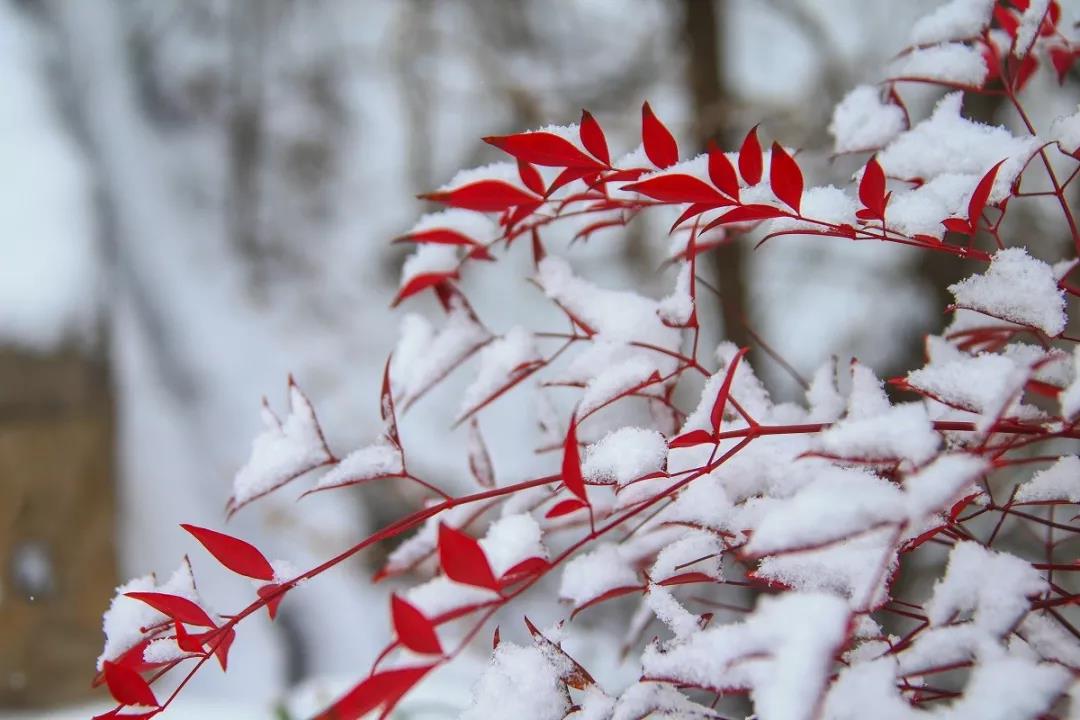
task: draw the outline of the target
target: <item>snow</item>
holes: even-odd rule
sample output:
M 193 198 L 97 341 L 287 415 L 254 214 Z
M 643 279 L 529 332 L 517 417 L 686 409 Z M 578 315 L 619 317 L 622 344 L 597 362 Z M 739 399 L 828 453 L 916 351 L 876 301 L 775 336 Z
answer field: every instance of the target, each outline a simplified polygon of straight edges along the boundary
M 649 578 L 657 583 L 679 575 L 690 573 L 702 573 L 716 579 L 722 579 L 722 553 L 723 547 L 719 539 L 713 533 L 692 528 L 677 540 L 664 546 L 657 555 L 649 573 Z
M 947 43 L 923 48 L 917 48 L 902 56 L 888 67 L 889 78 L 913 78 L 937 81 L 978 88 L 983 85 L 989 72 L 985 59 L 979 47 L 960 43 Z
M 789 499 L 779 501 L 762 517 L 745 549 L 751 555 L 758 556 L 807 547 L 814 547 L 856 535 L 882 524 L 898 521 L 903 499 L 901 491 L 893 484 L 871 473 L 856 469 L 832 468 Z
M 859 85 L 849 91 L 835 107 L 828 130 L 834 139 L 834 153 L 846 153 L 873 150 L 884 146 L 906 128 L 906 121 L 903 109 L 895 104 L 881 101 L 881 91 L 873 85 Z
M 0 106 L 0 131 L 5 139 L 0 145 L 0 168 L 4 168 L 4 192 L 0 197 L 0 259 L 0 340 L 38 351 L 48 351 L 65 341 L 88 342 L 96 335 L 103 278 L 94 233 L 92 183 L 84 157 L 56 108 L 55 99 L 48 93 L 48 58 L 40 51 L 45 39 L 28 12 L 25 16 L 17 6 L 0 9 L 0 48 L 5 59 L 0 75 L 5 100 Z
M 639 682 L 625 689 L 617 700 L 610 720 L 639 720 L 651 716 L 661 718 L 679 718 L 685 720 L 697 720 L 707 718 L 720 718 L 719 714 L 709 708 L 693 702 L 671 685 L 659 682 Z
M 990 464 L 984 458 L 960 453 L 942 455 L 920 470 L 905 477 L 903 483 L 909 526 L 912 536 L 921 532 L 925 523 L 933 516 L 948 511 L 953 504 L 964 496 L 978 490 L 973 483 L 983 473 L 990 469 Z
M 861 363 L 853 362 L 851 368 L 851 386 L 847 400 L 847 419 L 856 420 L 872 418 L 887 413 L 891 407 L 884 390 L 884 385 L 871 368 Z
M 453 300 L 444 326 L 436 331 L 428 320 L 418 314 L 408 314 L 402 319 L 399 338 L 391 363 L 391 379 L 395 396 L 401 404 L 406 405 L 420 395 L 435 382 L 490 339 L 490 335 L 475 319 L 465 306 L 458 300 Z
M 659 620 L 664 623 L 679 640 L 686 639 L 700 630 L 700 618 L 686 610 L 679 602 L 668 588 L 655 584 L 649 584 L 646 596 L 646 603 Z
M 405 235 L 412 235 L 435 229 L 446 229 L 455 231 L 481 244 L 486 244 L 498 237 L 498 227 L 489 217 L 483 214 L 459 208 L 451 208 L 438 212 L 422 215 Z
M 635 356 L 601 369 L 586 385 L 581 397 L 578 408 L 578 414 L 584 416 L 616 397 L 644 383 L 655 371 L 655 365 L 638 356 Z
M 666 521 L 687 523 L 718 530 L 725 529 L 734 507 L 727 494 L 723 483 L 714 473 L 696 479 L 681 491 L 672 505 L 665 509 L 663 516 Z
M 668 324 L 678 326 L 684 325 L 690 321 L 694 308 L 694 300 L 691 296 L 691 263 L 685 260 L 681 265 L 673 292 L 661 300 L 658 308 L 658 312 L 663 321 Z
M 950 554 L 945 575 L 935 585 L 932 596 L 924 606 L 926 614 L 932 625 L 941 625 L 952 622 L 959 614 L 973 611 L 973 622 L 975 627 L 999 638 L 1009 632 L 1022 618 L 1029 608 L 1027 597 L 1043 592 L 1046 588 L 1046 582 L 1034 568 L 1025 561 L 1010 554 L 989 550 L 976 543 L 964 541 L 956 544 Z
M 469 606 L 492 602 L 499 599 L 498 594 L 485 588 L 455 582 L 444 576 L 439 576 L 411 588 L 405 594 L 405 598 L 426 616 L 432 618 Z
M 1075 379 L 1064 390 L 1059 396 L 1059 400 L 1061 407 L 1062 416 L 1068 420 L 1073 420 L 1080 412 L 1080 346 L 1076 346 L 1073 352 L 1073 362 L 1075 373 Z
M 873 708 L 874 717 L 878 720 L 911 720 L 916 717 L 911 705 L 901 697 L 897 687 L 896 664 L 892 658 L 882 658 L 873 661 L 860 663 L 843 668 L 829 690 L 823 712 L 824 720 L 858 720 L 866 716 L 868 708 Z
M 806 392 L 806 398 L 809 409 L 809 420 L 816 422 L 832 422 L 840 418 L 845 408 L 845 399 L 840 393 L 836 385 L 836 362 L 834 358 L 819 367 L 811 378 L 809 387 Z
M 524 190 L 524 186 L 521 181 L 516 163 L 510 162 L 498 162 L 478 167 L 458 171 L 449 182 L 439 188 L 439 192 L 447 192 L 477 182 L 488 180 L 495 180 L 503 182 Z
M 1014 55 L 1018 58 L 1023 57 L 1031 48 L 1035 41 L 1043 20 L 1050 6 L 1050 0 L 1032 0 L 1021 15 L 1015 42 Z
M 471 703 L 459 716 L 460 720 L 487 720 L 498 717 L 517 718 L 524 720 L 561 720 L 569 709 L 569 699 L 559 671 L 546 654 L 536 647 L 523 647 L 510 642 L 501 642 L 494 652 L 490 664 L 474 685 Z
M 770 233 L 800 229 L 811 230 L 822 230 L 821 221 L 837 225 L 856 225 L 856 212 L 859 206 L 853 197 L 840 188 L 829 185 L 812 187 L 804 190 L 799 213 L 804 217 L 818 221 L 817 223 L 793 218 L 779 218 L 769 221 L 766 232 Z
M 978 718 L 982 720 L 1033 720 L 1041 716 L 1067 688 L 1071 678 L 1070 672 L 1064 667 L 1047 663 L 1036 664 L 1030 660 L 1016 657 L 1004 657 L 980 662 L 974 667 L 963 696 L 940 714 L 948 720 L 960 720 L 964 718 Z
M 473 381 L 464 391 L 461 404 L 461 415 L 466 414 L 516 378 L 524 371 L 542 360 L 532 334 L 521 326 L 515 326 L 503 336 L 494 340 L 481 350 L 479 358 L 479 367 Z
M 1072 154 L 1080 150 L 1080 106 L 1077 111 L 1071 115 L 1058 117 L 1052 122 L 1049 134 L 1049 139 L 1058 142 L 1065 152 Z
M 312 407 L 305 395 L 294 385 L 289 385 L 289 415 L 281 423 L 265 403 L 263 411 L 264 431 L 254 439 L 248 461 L 237 473 L 234 479 L 233 506 L 237 507 L 331 460 L 331 456 L 326 446 Z
M 985 273 L 974 275 L 950 286 L 949 289 L 956 299 L 956 304 L 994 317 L 1037 328 L 1052 337 L 1059 335 L 1065 328 L 1066 321 L 1064 292 L 1058 288 L 1051 266 L 1032 257 L 1023 248 L 1015 247 L 998 251 L 993 257 L 989 268 Z
M 954 216 L 966 211 L 968 199 L 978 180 L 972 174 L 944 173 L 916 188 L 894 192 L 889 202 L 886 213 L 887 227 L 910 236 L 921 234 L 937 238 L 943 237 L 945 230 L 942 224 L 943 219 Z
M 115 660 L 146 637 L 141 629 L 167 620 L 166 616 L 142 601 L 124 596 L 129 592 L 156 592 L 179 596 L 200 604 L 190 566 L 185 559 L 165 583 L 159 585 L 152 574 L 133 579 L 118 587 L 108 609 L 104 614 L 103 623 L 105 642 L 103 650 L 97 661 L 97 670 L 101 670 L 105 660 Z
M 1030 374 L 1030 366 L 1022 365 L 1003 355 L 984 353 L 976 356 L 967 356 L 941 363 L 933 362 L 925 367 L 910 372 L 907 377 L 908 384 L 916 389 L 929 394 L 943 403 L 983 415 L 982 424 L 988 426 L 1008 410 L 1008 415 L 1016 415 L 1019 397 Z
M 661 470 L 667 456 L 667 442 L 663 435 L 654 430 L 632 427 L 623 427 L 608 433 L 599 441 L 588 446 L 582 464 L 582 470 L 586 479 L 597 482 L 614 482 L 621 487 L 636 479 Z
M 963 174 L 971 176 L 969 192 L 993 165 L 1005 159 L 997 173 L 988 201 L 993 204 L 1008 197 L 1011 185 L 1027 161 L 1039 148 L 1041 141 L 1034 137 L 1014 137 L 1006 128 L 986 125 L 969 120 L 961 116 L 963 93 L 955 92 L 947 95 L 938 102 L 931 116 L 901 134 L 878 154 L 877 159 L 887 176 L 928 181 L 944 174 Z
M 989 24 L 994 0 L 952 0 L 940 6 L 934 11 L 918 19 L 911 30 L 910 37 L 912 43 L 920 45 L 953 40 L 962 40 L 977 37 Z
M 637 574 L 618 546 L 610 543 L 603 543 L 588 552 L 573 558 L 563 569 L 559 593 L 560 597 L 571 600 L 575 607 L 579 607 L 610 590 L 639 585 Z
M 500 517 L 489 526 L 485 535 L 479 542 L 496 577 L 500 577 L 508 570 L 525 560 L 532 558 L 548 559 L 548 550 L 543 546 L 541 528 L 531 515 L 523 513 Z
M 1049 467 L 1036 473 L 1032 478 L 1020 486 L 1014 499 L 1018 502 L 1062 501 L 1080 504 L 1080 459 L 1075 455 L 1064 455 Z
M 825 689 L 834 651 L 845 639 L 849 615 L 846 602 L 833 596 L 814 593 L 788 593 L 777 597 L 763 597 L 752 614 L 741 622 L 710 627 L 664 650 L 652 645 L 647 648 L 642 659 L 645 676 L 687 683 L 717 690 L 749 689 L 759 720 L 808 720 L 814 716 L 818 700 Z
M 403 459 L 400 449 L 387 442 L 378 442 L 353 451 L 349 454 L 318 479 L 317 488 L 324 489 L 378 478 L 398 476 L 404 471 Z
M 871 460 L 906 459 L 918 464 L 930 459 L 940 444 L 940 440 L 932 425 L 925 409 L 921 404 L 910 403 L 894 406 L 885 413 L 866 419 L 844 419 L 824 431 L 818 438 L 821 449 L 826 453 L 840 457 Z
M 416 247 L 415 252 L 405 259 L 401 273 L 401 286 L 403 287 L 411 280 L 421 275 L 428 274 L 448 274 L 456 272 L 459 263 L 457 246 L 445 244 L 421 244 Z

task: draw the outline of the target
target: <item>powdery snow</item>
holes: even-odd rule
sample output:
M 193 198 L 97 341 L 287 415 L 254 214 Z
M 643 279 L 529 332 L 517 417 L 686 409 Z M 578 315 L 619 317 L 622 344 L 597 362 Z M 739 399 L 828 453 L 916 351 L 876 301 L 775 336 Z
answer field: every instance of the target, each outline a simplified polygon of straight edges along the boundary
M 579 402 L 578 413 L 583 416 L 602 406 L 614 398 L 645 382 L 655 371 L 655 366 L 638 355 L 602 369 L 587 383 Z
M 947 43 L 923 48 L 917 48 L 897 59 L 888 67 L 888 77 L 893 78 L 914 78 L 932 80 L 977 88 L 982 86 L 989 72 L 986 62 L 979 47 L 960 43 Z
M 459 716 L 460 720 L 488 720 L 501 717 L 534 720 L 561 720 L 569 709 L 569 698 L 561 681 L 561 674 L 548 656 L 537 647 L 523 647 L 510 642 L 502 642 L 495 650 L 489 665 L 474 684 L 471 703 Z
M 312 406 L 296 385 L 290 385 L 289 392 L 290 413 L 282 423 L 264 403 L 262 418 L 266 429 L 254 439 L 248 461 L 237 473 L 234 479 L 233 505 L 237 507 L 311 470 L 327 463 L 332 459 L 320 431 Z
M 531 515 L 523 513 L 500 517 L 489 526 L 485 535 L 479 542 L 496 577 L 500 577 L 508 570 L 525 560 L 533 558 L 548 559 L 548 552 L 542 542 L 542 533 L 540 527 Z
M 421 315 L 409 314 L 403 318 L 400 327 L 400 337 L 393 354 L 391 365 L 391 379 L 395 397 L 401 404 L 408 404 L 472 353 L 490 339 L 490 335 L 458 300 L 453 300 L 444 325 L 436 331 L 430 322 Z
M 700 618 L 683 607 L 668 588 L 660 585 L 650 584 L 646 596 L 646 602 L 656 617 L 668 627 L 678 640 L 686 639 L 700 630 Z
M 1049 134 L 1049 139 L 1058 142 L 1064 151 L 1071 154 L 1080 150 L 1080 107 L 1073 115 L 1058 117 L 1052 122 Z
M 837 154 L 872 150 L 882 147 L 905 129 L 906 123 L 903 109 L 895 104 L 882 101 L 880 89 L 871 85 L 859 85 L 848 92 L 836 106 L 828 129 L 834 140 L 834 150 Z
M 654 430 L 632 427 L 623 427 L 608 433 L 599 441 L 588 446 L 582 464 L 582 472 L 587 479 L 598 482 L 614 482 L 621 486 L 641 477 L 661 470 L 667 455 L 667 442 L 663 435 Z
M 993 257 L 990 267 L 985 273 L 974 275 L 948 287 L 958 306 L 978 311 L 994 317 L 1037 328 L 1052 337 L 1059 335 L 1065 328 L 1066 321 L 1064 292 L 1057 287 L 1052 268 L 1043 261 L 1033 258 L 1023 248 L 1015 247 L 998 251 Z
M 461 404 L 461 415 L 466 414 L 541 360 L 541 356 L 531 333 L 518 325 L 502 336 L 489 343 L 480 353 L 477 374 L 473 381 L 464 391 Z
M 887 412 L 870 418 L 842 420 L 824 431 L 818 438 L 821 449 L 826 453 L 840 457 L 871 460 L 894 459 L 906 459 L 918 464 L 930 459 L 940 444 L 940 439 L 934 430 L 923 404 L 909 403 L 894 406 Z
M 910 34 L 911 42 L 919 45 L 954 40 L 961 40 L 977 37 L 990 23 L 992 10 L 995 0 L 951 0 L 916 21 Z
M 1080 503 L 1080 458 L 1074 455 L 1066 455 L 1061 457 L 1051 466 L 1036 473 L 1031 479 L 1020 486 L 1015 497 L 1016 502 L 1059 501 Z
M 402 454 L 398 448 L 387 442 L 379 442 L 351 452 L 327 472 L 319 478 L 317 485 L 320 489 L 361 482 L 378 478 L 400 476 L 404 469 Z
M 439 212 L 424 214 L 419 219 L 405 235 L 411 235 L 437 229 L 445 229 L 457 232 L 481 244 L 485 244 L 495 239 L 499 233 L 497 225 L 487 216 L 483 214 L 459 208 L 450 208 Z
M 449 274 L 457 271 L 459 260 L 458 246 L 444 244 L 422 244 L 417 246 L 415 252 L 405 259 L 401 273 L 401 286 L 403 287 L 411 280 L 421 275 L 428 274 Z
M 636 586 L 640 584 L 636 571 L 620 551 L 617 545 L 604 543 L 587 552 L 572 559 L 564 568 L 562 573 L 559 596 L 573 601 L 575 607 L 579 607 L 610 590 L 623 587 Z

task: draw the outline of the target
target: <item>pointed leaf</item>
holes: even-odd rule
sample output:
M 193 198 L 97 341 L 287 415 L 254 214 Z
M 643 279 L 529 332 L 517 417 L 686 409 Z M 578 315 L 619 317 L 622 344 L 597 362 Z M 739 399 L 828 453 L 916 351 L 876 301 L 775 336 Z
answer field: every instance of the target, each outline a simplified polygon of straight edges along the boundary
M 740 149 L 738 160 L 739 171 L 746 183 L 750 185 L 756 185 L 761 181 L 763 172 L 763 153 L 757 135 L 757 125 L 748 132 Z
M 593 686 L 597 683 L 584 667 L 579 664 L 576 660 L 563 650 L 561 646 L 547 638 L 526 616 L 524 621 L 536 645 L 543 650 L 545 657 L 554 657 L 561 658 L 562 662 L 556 663 L 560 670 L 560 678 L 569 686 L 578 690 L 584 690 L 588 687 Z
M 528 189 L 541 196 L 545 194 L 544 181 L 538 170 L 532 165 L 522 160 L 518 160 L 518 164 L 519 176 L 524 184 Z
M 788 214 L 778 208 L 768 205 L 753 204 L 736 207 L 708 223 L 699 233 L 704 233 L 718 226 L 734 223 L 747 222 L 754 222 L 781 217 Z
M 404 300 L 429 288 L 458 277 L 458 272 L 433 272 L 431 273 L 420 273 L 414 276 L 401 288 L 391 304 L 392 307 L 396 306 Z
M 273 579 L 274 571 L 267 559 L 256 547 L 240 539 L 212 530 L 188 524 L 181 524 L 181 527 L 194 536 L 222 565 L 236 573 L 256 579 L 268 581 Z
M 223 671 L 227 671 L 228 667 L 228 655 L 236 635 L 235 630 L 231 627 L 225 627 L 220 639 L 214 648 L 213 652 L 218 661 Z
M 552 506 L 545 515 L 545 518 L 554 518 L 566 515 L 579 509 L 589 507 L 586 503 L 575 497 L 566 499 L 559 502 Z
M 204 610 L 195 603 L 185 598 L 169 594 L 154 592 L 128 592 L 125 596 L 141 601 L 173 619 L 191 625 L 210 627 L 216 626 Z
M 651 198 L 665 202 L 690 203 L 716 203 L 721 204 L 729 202 L 726 197 L 703 181 L 690 175 L 678 173 L 673 173 L 651 177 L 639 182 L 623 186 L 624 191 L 638 192 Z
M 583 109 L 579 127 L 579 137 L 585 149 L 605 165 L 610 165 L 610 158 L 606 140 L 603 130 L 591 114 Z
M 104 661 L 104 673 L 105 681 L 113 698 L 121 704 L 158 707 L 159 703 L 148 683 L 136 672 L 130 668 L 108 661 Z
M 380 412 L 381 418 L 386 427 L 386 434 L 388 438 L 396 447 L 401 448 L 397 425 L 390 374 L 392 355 L 385 362 L 380 397 Z
M 426 666 L 393 669 L 376 673 L 366 678 L 339 699 L 328 709 L 316 716 L 314 720 L 357 720 L 376 709 L 380 709 L 380 718 L 386 718 L 404 695 L 437 665 L 433 664 Z
M 715 399 L 710 415 L 711 423 L 714 435 L 719 433 L 721 428 L 724 408 L 727 402 L 735 373 L 741 360 L 749 348 L 741 348 L 732 359 L 728 366 L 724 379 Z
M 444 572 L 450 579 L 461 583 L 498 591 L 499 584 L 495 577 L 485 553 L 476 540 L 470 536 L 443 523 L 439 523 L 438 548 L 440 564 Z
M 774 142 L 772 146 L 770 165 L 770 184 L 775 196 L 798 213 L 800 208 L 804 184 L 802 172 L 795 161 L 778 143 Z
M 425 654 L 442 654 L 443 650 L 433 624 L 420 610 L 394 593 L 391 597 L 391 613 L 394 630 L 403 646 L 415 652 Z
M 480 431 L 479 424 L 475 416 L 470 421 L 467 445 L 468 459 L 470 470 L 474 478 L 481 487 L 490 488 L 495 487 L 495 480 L 494 469 L 487 449 Z
M 602 166 L 564 138 L 546 131 L 538 131 L 498 137 L 486 137 L 484 141 L 497 147 L 521 161 L 543 166 L 560 167 L 580 167 L 598 169 Z
M 540 202 L 542 198 L 501 180 L 481 180 L 460 186 L 451 190 L 425 194 L 421 198 L 443 203 L 452 206 L 482 212 L 500 212 L 514 206 Z
M 267 612 L 271 620 L 275 619 L 279 606 L 285 595 L 285 592 L 276 592 L 284 586 L 272 583 L 263 586 L 257 589 L 257 593 L 260 598 L 267 599 Z
M 727 195 L 736 202 L 739 198 L 739 185 L 735 170 L 727 156 L 716 146 L 715 142 L 710 140 L 708 150 L 708 163 L 709 175 L 712 182 L 719 190 Z
M 978 222 L 981 216 L 991 192 L 998 170 L 1005 160 L 1002 160 L 993 166 L 980 180 L 973 192 L 969 201 L 968 212 L 968 222 L 973 232 L 978 226 Z
M 872 214 L 874 219 L 883 219 L 885 210 L 885 196 L 886 182 L 884 172 L 874 156 L 870 159 L 865 168 L 859 187 L 858 193 L 860 201 Z
M 562 465 L 562 480 L 568 490 L 584 503 L 588 505 L 588 500 L 581 468 L 579 450 L 576 432 L 577 420 L 572 418 L 565 438 Z
M 669 448 L 693 447 L 697 445 L 716 442 L 712 434 L 705 430 L 697 429 L 676 437 L 669 442 Z
M 673 136 L 667 128 L 654 114 L 648 102 L 644 102 L 642 109 L 642 140 L 645 152 L 650 161 L 657 167 L 662 169 L 670 166 L 678 162 L 678 149 L 677 144 Z
M 197 653 L 203 653 L 203 648 L 198 636 L 193 635 L 187 632 L 181 622 L 174 621 L 175 640 L 178 647 L 186 652 Z

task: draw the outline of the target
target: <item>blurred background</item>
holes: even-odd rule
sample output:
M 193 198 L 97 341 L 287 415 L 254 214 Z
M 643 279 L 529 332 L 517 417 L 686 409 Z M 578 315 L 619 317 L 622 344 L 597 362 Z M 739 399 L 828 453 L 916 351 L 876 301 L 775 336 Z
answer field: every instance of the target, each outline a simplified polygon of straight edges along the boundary
M 259 425 L 259 399 L 283 409 L 290 371 L 314 403 L 332 447 L 351 448 L 376 433 L 378 380 L 402 313 L 388 310 L 406 250 L 388 243 L 430 208 L 414 196 L 443 184 L 456 170 L 498 159 L 480 137 L 576 121 L 584 106 L 601 120 L 616 156 L 637 146 L 641 103 L 647 98 L 690 156 L 712 137 L 731 148 L 754 123 L 787 145 L 806 148 L 803 161 L 816 182 L 845 182 L 858 160 L 831 158 L 827 128 L 833 105 L 858 82 L 877 82 L 886 61 L 904 46 L 909 26 L 935 0 L 554 0 L 0 0 L 0 591 L 0 717 L 87 717 L 86 707 L 106 707 L 88 685 L 102 644 L 101 615 L 119 582 L 151 571 L 166 576 L 190 552 L 203 595 L 223 611 L 241 606 L 251 589 L 220 572 L 178 527 L 180 521 L 224 529 L 224 503 Z M 941 288 L 959 272 L 938 257 L 934 266 L 903 250 L 790 237 L 753 252 L 750 239 L 721 249 L 705 269 L 722 295 L 709 332 L 751 345 L 750 327 L 804 374 L 834 354 L 861 359 L 886 376 L 918 362 L 921 334 L 943 325 Z M 363 674 L 386 639 L 386 588 L 369 584 L 381 549 L 289 596 L 277 624 L 258 618 L 241 629 L 227 676 L 208 668 L 170 717 L 296 718 Z M 295 501 L 296 492 L 274 495 L 240 513 L 226 529 L 301 567 L 309 567 L 417 504 L 409 490 L 386 484 Z M 658 296 L 671 285 L 665 228 L 642 225 L 598 235 L 574 252 L 611 282 Z M 446 432 L 453 395 L 436 393 L 406 419 L 406 441 L 422 447 L 427 471 L 453 488 L 467 476 L 460 433 Z M 413 704 L 442 718 L 467 699 L 470 673 L 464 669 Z M 1036 83 L 1029 91 L 1036 117 L 1045 120 L 1074 109 L 1080 87 L 1074 74 L 1064 91 Z M 1024 218 L 1053 261 L 1067 252 L 1061 229 L 1035 211 Z M 540 304 L 504 300 L 503 287 L 480 285 L 474 292 L 502 308 L 503 330 Z M 754 360 L 780 398 L 794 397 L 799 386 L 760 351 Z M 489 436 L 498 470 L 521 479 L 540 459 L 501 454 Z M 512 436 L 523 420 L 497 404 L 484 417 L 485 427 Z M 941 93 L 919 88 L 906 97 L 916 115 Z M 992 103 L 965 106 L 978 119 L 1009 122 Z M 424 300 L 408 310 L 433 313 Z

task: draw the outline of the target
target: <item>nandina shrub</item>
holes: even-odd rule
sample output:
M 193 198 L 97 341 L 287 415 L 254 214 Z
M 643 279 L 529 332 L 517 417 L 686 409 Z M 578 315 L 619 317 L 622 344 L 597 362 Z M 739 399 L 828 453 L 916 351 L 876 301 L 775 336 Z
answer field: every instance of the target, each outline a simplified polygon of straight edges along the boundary
M 215 614 L 200 600 L 187 562 L 165 584 L 146 576 L 122 586 L 105 617 L 107 641 L 97 670 L 119 705 L 101 717 L 152 717 L 174 701 L 153 687 L 162 675 L 182 673 L 178 688 L 215 659 L 224 670 L 238 625 L 265 608 L 271 618 L 297 587 L 376 543 L 400 539 L 375 579 L 400 578 L 386 615 L 394 638 L 365 676 L 318 717 L 386 716 L 425 676 L 494 634 L 494 654 L 463 717 L 563 718 L 724 717 L 749 701 L 757 718 L 1060 717 L 1080 710 L 1080 636 L 1073 624 L 1080 459 L 1061 450 L 1080 437 L 1080 350 L 1067 332 L 1076 258 L 1048 265 L 1008 235 L 1007 214 L 1021 201 L 1055 206 L 1079 250 L 1080 231 L 1066 194 L 1080 171 L 1080 112 L 1037 131 L 1024 109 L 1024 87 L 1039 73 L 1066 74 L 1079 54 L 1055 2 L 954 0 L 916 24 L 911 47 L 890 66 L 880 87 L 857 87 L 838 105 L 831 128 L 838 152 L 862 156 L 850 189 L 807 186 L 796 152 L 751 130 L 735 153 L 717 149 L 682 162 L 676 140 L 647 104 L 642 109 L 641 147 L 617 159 L 599 123 L 586 111 L 578 124 L 486 139 L 511 160 L 462 173 L 428 198 L 449 208 L 424 217 L 401 240 L 415 245 L 393 305 L 432 293 L 446 315 L 441 328 L 410 314 L 380 384 L 382 431 L 372 444 L 341 454 L 328 447 L 310 401 L 291 380 L 285 418 L 265 407 L 266 427 L 236 478 L 229 514 L 288 483 L 307 479 L 312 493 L 370 482 L 415 484 L 431 498 L 423 506 L 317 566 L 301 572 L 216 529 L 183 526 L 225 569 L 256 581 L 250 604 L 227 615 Z M 788 235 L 895 243 L 957 258 L 970 266 L 970 277 L 951 286 L 953 318 L 943 335 L 926 337 L 926 365 L 895 379 L 895 403 L 868 366 L 825 364 L 807 384 L 805 404 L 775 403 L 749 364 L 746 347 L 700 347 L 699 264 L 705 253 L 761 226 L 763 240 Z M 598 230 L 624 227 L 642 213 L 673 216 L 670 258 L 679 271 L 671 294 L 659 300 L 602 288 L 573 270 L 574 244 L 549 253 L 551 232 L 570 226 L 581 241 Z M 399 434 L 397 418 L 463 365 L 474 367 L 453 425 L 466 425 L 474 492 L 451 496 L 436 477 L 417 476 L 413 459 L 425 443 Z M 572 408 L 537 410 L 538 438 L 517 438 L 520 453 L 540 452 L 551 473 L 513 481 L 497 478 L 477 419 L 500 397 L 553 386 L 576 389 Z M 579 612 L 631 597 L 638 608 L 611 644 L 639 658 L 640 682 L 609 688 L 561 648 Z M 492 329 L 468 301 L 472 281 L 516 261 L 565 321 L 560 327 Z M 492 619 L 555 575 L 568 622 L 542 630 L 522 617 L 529 644 L 502 641 Z M 1021 117 L 1026 133 L 982 125 L 960 115 L 965 94 L 997 95 Z M 911 119 L 899 89 L 915 81 L 949 88 L 927 119 Z M 909 572 L 932 574 L 929 589 L 903 581 Z

